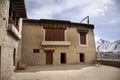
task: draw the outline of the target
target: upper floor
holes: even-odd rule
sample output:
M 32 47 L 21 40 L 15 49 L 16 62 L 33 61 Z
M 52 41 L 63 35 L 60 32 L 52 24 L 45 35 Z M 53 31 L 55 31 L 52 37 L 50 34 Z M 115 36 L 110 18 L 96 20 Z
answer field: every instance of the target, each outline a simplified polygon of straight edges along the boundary
M 94 43 L 94 35 L 93 28 L 94 30 L 94 25 L 90 24 L 85 24 L 72 22 L 68 21 L 58 20 L 50 20 L 46 19 L 36 20 L 28 19 L 24 19 L 23 22 L 23 39 L 27 39 L 26 42 L 27 40 L 26 44 L 28 41 L 28 45 L 33 43 L 33 44 L 38 42 L 42 47 L 51 46 L 69 46 L 73 45 L 82 46 L 88 46 L 88 44 Z M 34 39 L 34 42 L 33 40 L 29 40 L 29 38 Z

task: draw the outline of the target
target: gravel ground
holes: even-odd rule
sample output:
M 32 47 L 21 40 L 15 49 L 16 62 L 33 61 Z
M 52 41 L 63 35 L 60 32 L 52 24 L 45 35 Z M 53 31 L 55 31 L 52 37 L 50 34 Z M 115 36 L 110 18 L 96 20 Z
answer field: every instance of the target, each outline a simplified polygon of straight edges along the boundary
M 58 65 L 52 66 L 53 65 L 45 66 L 34 66 L 28 67 L 28 69 L 24 71 L 19 71 L 14 74 L 11 78 L 11 80 L 120 80 L 120 68 L 110 67 L 112 66 L 98 65 L 91 65 L 86 64 L 84 65 L 78 64 L 76 65 L 62 65 L 56 66 Z

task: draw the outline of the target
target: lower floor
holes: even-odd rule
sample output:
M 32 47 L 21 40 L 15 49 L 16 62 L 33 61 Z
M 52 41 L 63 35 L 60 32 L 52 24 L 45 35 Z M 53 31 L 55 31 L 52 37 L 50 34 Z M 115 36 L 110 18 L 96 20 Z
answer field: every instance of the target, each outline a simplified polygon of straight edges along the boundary
M 22 55 L 23 62 L 27 64 L 28 65 L 38 65 L 53 64 L 55 65 L 60 64 L 68 64 L 83 63 L 92 63 L 95 59 L 96 61 L 96 54 L 97 53 L 93 52 L 88 53 L 90 52 L 86 52 L 80 51 L 82 52 L 78 51 L 72 51 L 66 50 L 62 51 L 64 50 L 49 49 L 44 49 L 43 51 L 41 50 L 42 51 L 37 50 L 33 50 L 33 53 L 31 53 L 27 51 L 25 52 L 24 50 L 24 53 Z
M 46 60 L 46 64 L 53 64 L 54 60 L 54 56 L 53 58 L 54 55 L 53 52 L 49 51 L 48 50 L 45 54 L 46 59 L 44 60 Z M 64 53 L 60 53 L 59 56 L 59 63 L 62 64 L 66 64 L 67 62 L 67 56 L 70 54 Z M 78 54 L 79 58 L 79 62 L 85 62 L 85 54 L 84 53 L 80 53 Z

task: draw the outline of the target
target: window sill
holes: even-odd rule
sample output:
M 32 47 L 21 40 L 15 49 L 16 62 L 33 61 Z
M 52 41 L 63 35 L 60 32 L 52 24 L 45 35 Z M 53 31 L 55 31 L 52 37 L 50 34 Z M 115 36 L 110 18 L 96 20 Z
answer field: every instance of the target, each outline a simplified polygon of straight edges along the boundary
M 84 47 L 88 46 L 88 44 L 79 44 L 79 46 L 83 46 Z
M 42 41 L 42 46 L 70 46 L 71 42 L 69 41 Z

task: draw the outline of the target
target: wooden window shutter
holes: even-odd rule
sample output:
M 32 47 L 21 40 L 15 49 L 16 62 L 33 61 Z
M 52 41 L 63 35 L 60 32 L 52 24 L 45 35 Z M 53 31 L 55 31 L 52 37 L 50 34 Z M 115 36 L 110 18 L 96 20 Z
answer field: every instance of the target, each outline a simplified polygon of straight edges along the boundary
M 65 35 L 64 37 L 65 34 L 64 33 L 65 29 L 46 29 L 45 36 L 45 40 L 48 41 L 64 41 L 65 37 L 64 39 Z
M 86 44 L 86 33 L 80 33 L 80 43 L 82 44 Z

